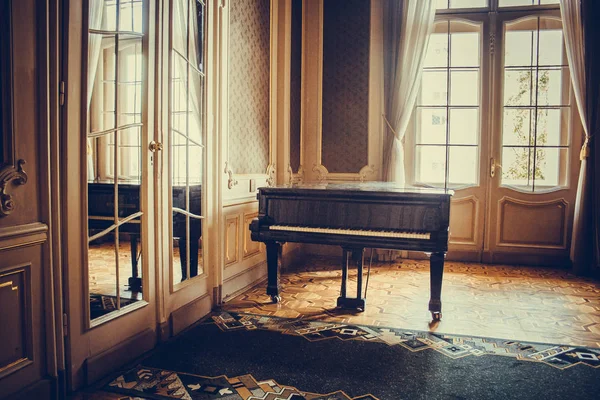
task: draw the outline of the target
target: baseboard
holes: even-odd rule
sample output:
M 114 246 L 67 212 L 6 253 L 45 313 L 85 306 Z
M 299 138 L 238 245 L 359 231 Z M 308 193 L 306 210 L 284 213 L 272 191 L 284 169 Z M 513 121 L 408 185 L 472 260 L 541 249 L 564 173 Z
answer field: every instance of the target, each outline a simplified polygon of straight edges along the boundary
M 537 254 L 510 252 L 493 252 L 485 251 L 482 256 L 482 262 L 488 264 L 498 264 L 521 265 L 539 266 L 546 267 L 556 267 L 569 268 L 571 264 L 568 256 L 547 255 Z
M 235 275 L 224 280 L 222 288 L 223 297 L 222 301 L 225 302 L 249 289 L 265 279 L 267 275 L 267 270 L 266 261 L 262 261 L 254 266 L 246 269 Z
M 90 385 L 112 372 L 135 359 L 154 348 L 156 344 L 156 334 L 152 329 L 147 329 L 142 332 L 112 347 L 108 350 L 95 356 L 86 359 L 85 363 L 86 379 L 86 384 Z
M 157 325 L 157 331 L 158 341 L 159 343 L 163 343 L 165 342 L 172 336 L 171 325 L 170 321 L 166 321 Z
M 172 312 L 170 320 L 171 322 L 171 335 L 174 336 L 178 334 L 204 317 L 211 312 L 212 305 L 211 296 L 207 293 L 202 296 Z
M 56 399 L 57 393 L 55 380 L 50 378 L 46 378 L 38 381 L 28 386 L 24 389 L 8 397 L 7 399 L 14 400 L 29 400 L 33 399 L 46 400 L 51 400 Z M 4 395 L 0 392 L 0 399 Z

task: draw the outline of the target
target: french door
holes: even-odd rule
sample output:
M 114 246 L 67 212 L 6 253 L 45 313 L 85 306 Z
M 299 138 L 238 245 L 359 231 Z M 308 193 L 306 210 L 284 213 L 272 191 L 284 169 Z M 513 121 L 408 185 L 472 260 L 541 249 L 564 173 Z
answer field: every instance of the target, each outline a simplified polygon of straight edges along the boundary
M 208 225 L 211 215 L 207 193 L 211 183 L 207 176 L 211 171 L 206 148 L 214 143 L 207 136 L 206 99 L 209 50 L 206 37 L 216 2 L 201 0 L 88 0 L 67 2 L 68 14 L 65 71 L 67 93 L 63 142 L 66 150 L 62 160 L 65 179 L 65 228 L 63 246 L 65 256 L 66 356 L 69 389 L 76 390 L 95 381 L 154 347 L 156 343 L 178 333 L 211 311 L 213 278 L 209 272 Z
M 558 1 L 502 0 L 440 1 L 423 71 L 421 90 L 409 132 L 406 137 L 408 181 L 418 185 L 450 188 L 454 190 L 451 209 L 449 258 L 471 261 L 564 265 L 567 261 L 578 169 L 577 151 L 580 145 L 581 131 L 576 108 L 572 107 L 569 73 L 564 48 Z
M 506 262 L 514 259 L 525 263 L 567 265 L 579 167 L 578 149 L 581 145 L 581 128 L 571 89 L 569 71 L 564 47 L 560 12 L 548 10 L 531 15 L 526 13 L 500 14 L 496 24 L 496 37 L 502 38 L 493 78 L 503 85 L 494 87 L 494 113 L 495 131 L 489 164 L 491 182 L 489 199 L 487 237 L 485 259 L 494 262 Z

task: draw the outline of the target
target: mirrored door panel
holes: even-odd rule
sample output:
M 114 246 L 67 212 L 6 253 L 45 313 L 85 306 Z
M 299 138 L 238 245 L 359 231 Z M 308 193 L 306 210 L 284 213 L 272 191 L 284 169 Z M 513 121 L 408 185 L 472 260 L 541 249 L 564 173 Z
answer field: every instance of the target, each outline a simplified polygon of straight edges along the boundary
M 172 221 L 171 225 L 172 271 L 172 281 L 174 285 L 204 273 L 202 246 L 203 193 L 205 125 L 204 116 L 204 90 L 205 2 L 197 0 L 173 0 L 171 4 L 171 21 L 170 120 L 169 150 L 170 162 L 170 184 Z
M 142 220 L 144 213 L 141 207 L 143 119 L 144 54 L 143 43 L 144 29 L 143 0 L 89 0 L 88 70 L 88 98 L 87 170 L 88 192 L 88 276 L 90 319 L 95 320 L 108 314 L 117 313 L 123 308 L 142 299 Z

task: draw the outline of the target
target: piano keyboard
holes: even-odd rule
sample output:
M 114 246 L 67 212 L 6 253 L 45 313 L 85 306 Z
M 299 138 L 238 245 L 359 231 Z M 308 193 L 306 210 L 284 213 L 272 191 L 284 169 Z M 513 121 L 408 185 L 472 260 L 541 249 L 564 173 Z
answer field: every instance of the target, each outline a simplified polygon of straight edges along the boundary
M 358 229 L 343 229 L 327 228 L 298 226 L 276 225 L 272 225 L 268 227 L 270 230 L 298 232 L 332 234 L 356 236 L 377 237 L 402 238 L 405 239 L 430 240 L 430 233 L 401 232 L 395 231 L 360 230 Z

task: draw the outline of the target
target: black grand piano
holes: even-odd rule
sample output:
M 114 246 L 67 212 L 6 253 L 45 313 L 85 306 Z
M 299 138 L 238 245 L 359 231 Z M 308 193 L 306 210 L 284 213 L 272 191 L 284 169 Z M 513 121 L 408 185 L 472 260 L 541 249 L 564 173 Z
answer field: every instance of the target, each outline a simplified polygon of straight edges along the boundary
M 280 286 L 279 273 L 282 244 L 286 242 L 312 243 L 341 246 L 343 250 L 341 295 L 337 302 L 338 306 L 365 309 L 365 300 L 362 295 L 363 248 L 377 248 L 422 251 L 430 254 L 430 295 L 429 308 L 435 321 L 441 319 L 441 293 L 444 259 L 448 246 L 448 236 L 450 201 L 453 192 L 449 190 L 421 188 L 404 188 L 388 182 L 366 182 L 362 183 L 350 183 L 298 184 L 259 188 L 257 197 L 259 201 L 259 213 L 250 226 L 252 240 L 264 242 L 267 248 L 268 280 L 267 293 L 276 302 L 280 301 Z M 357 298 L 346 298 L 346 283 L 350 256 L 357 260 L 358 272 Z
M 88 182 L 88 228 L 91 234 L 106 229 L 114 224 L 114 182 Z M 186 217 L 183 213 L 173 212 L 173 237 L 179 238 L 179 245 L 182 275 L 182 280 L 187 279 L 187 253 L 186 248 L 188 241 L 190 245 L 190 277 L 198 275 L 198 252 L 199 248 L 198 241 L 201 235 L 201 223 L 199 219 L 190 218 L 190 224 L 189 241 L 187 238 Z M 129 233 L 132 264 L 132 274 L 128 282 L 131 291 L 141 291 L 142 283 L 138 269 L 138 243 L 140 235 L 140 219 L 136 218 L 120 226 L 119 233 Z M 140 211 L 140 185 L 136 183 L 119 184 L 118 214 L 119 218 L 125 218 Z M 190 189 L 189 212 L 201 215 L 201 184 L 192 184 Z M 186 186 L 172 185 L 172 208 L 186 210 Z

